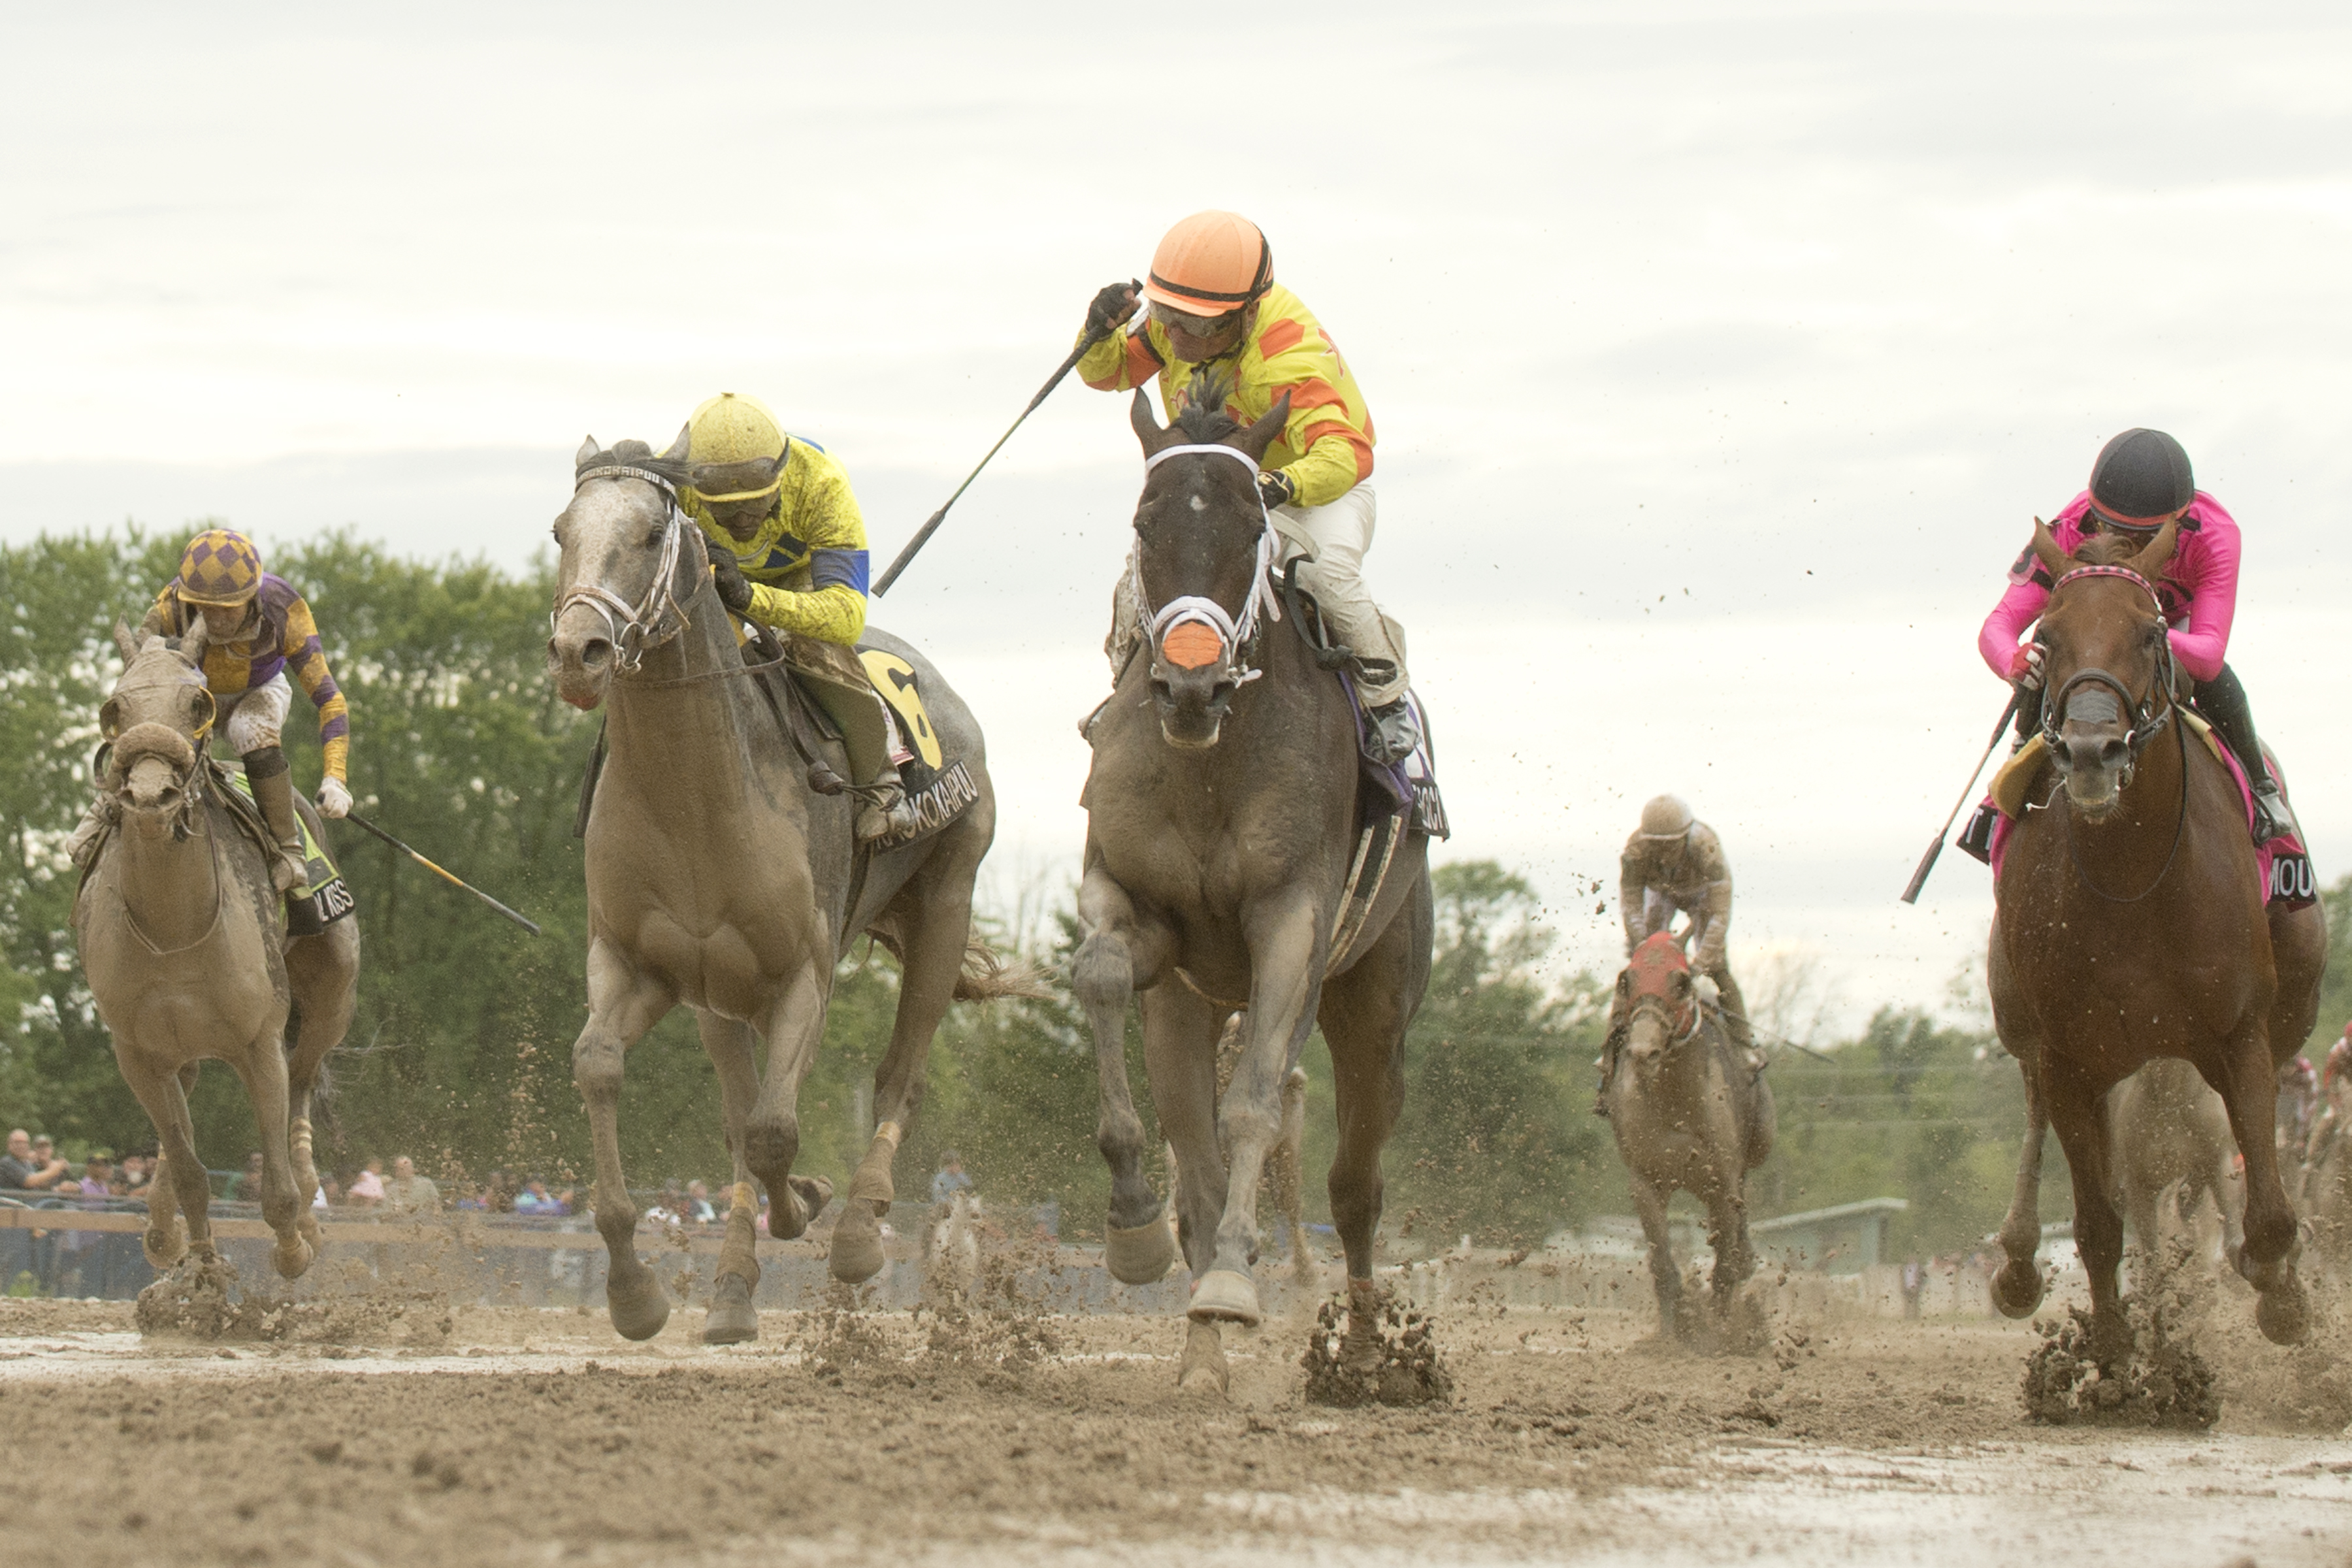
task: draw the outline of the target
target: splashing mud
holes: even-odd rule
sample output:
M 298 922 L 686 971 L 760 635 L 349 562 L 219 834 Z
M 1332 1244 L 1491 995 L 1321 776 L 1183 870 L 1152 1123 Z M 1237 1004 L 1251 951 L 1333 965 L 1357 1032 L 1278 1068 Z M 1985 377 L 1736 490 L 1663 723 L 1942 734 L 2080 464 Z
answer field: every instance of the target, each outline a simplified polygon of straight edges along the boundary
M 1334 1299 L 1322 1303 L 1300 1363 L 1307 1372 L 1305 1397 L 1311 1404 L 1347 1409 L 1370 1404 L 1400 1406 L 1449 1403 L 1454 1394 L 1454 1377 L 1442 1362 L 1433 1334 L 1433 1319 L 1391 1300 L 1381 1304 L 1374 1322 L 1359 1328 L 1344 1302 Z
M 941 1370 L 964 1370 L 1017 1376 L 1039 1365 L 1059 1352 L 1062 1343 L 1050 1318 L 1019 1289 L 1023 1258 L 1011 1252 L 986 1255 L 970 1288 L 950 1287 L 930 1293 L 916 1311 L 916 1322 L 924 1331 L 924 1360 Z
M 375 1283 L 362 1267 L 347 1270 L 341 1290 L 330 1289 L 300 1299 L 271 1300 L 241 1289 L 239 1271 L 225 1258 L 191 1258 L 140 1292 L 134 1320 L 142 1335 L 159 1339 L 325 1345 L 388 1343 L 426 1347 L 446 1343 L 455 1321 L 448 1296 L 441 1290 Z
M 2102 1368 L 2091 1352 L 2091 1314 L 2078 1307 L 2070 1307 L 2067 1322 L 2038 1321 L 2045 1342 L 2030 1357 L 2022 1394 L 2027 1411 L 2034 1420 L 2053 1425 L 2085 1424 L 2201 1430 L 2213 1426 L 2221 1413 L 2213 1367 L 2185 1340 L 2176 1336 L 2171 1312 L 2147 1310 L 2127 1301 L 2135 1342 L 2132 1354 L 2119 1365 Z

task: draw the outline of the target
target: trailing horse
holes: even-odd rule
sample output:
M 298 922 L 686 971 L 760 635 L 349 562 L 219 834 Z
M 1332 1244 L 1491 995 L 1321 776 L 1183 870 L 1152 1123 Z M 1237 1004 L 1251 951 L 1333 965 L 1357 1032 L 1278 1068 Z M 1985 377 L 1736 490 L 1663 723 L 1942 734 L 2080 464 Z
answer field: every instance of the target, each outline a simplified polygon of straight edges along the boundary
M 1287 398 L 1247 429 L 1213 409 L 1189 407 L 1164 431 L 1139 393 L 1130 420 L 1148 460 L 1135 521 L 1136 606 L 1149 640 L 1089 726 L 1088 832 L 1078 910 L 1088 933 L 1073 959 L 1073 984 L 1094 1030 L 1102 1094 L 1098 1142 L 1113 1175 L 1106 1264 L 1125 1282 L 1158 1279 L 1174 1258 L 1160 1204 L 1142 1169 L 1143 1130 L 1132 1101 L 1123 1051 L 1128 1005 L 1139 997 L 1152 1102 L 1177 1162 L 1181 1244 L 1193 1280 L 1182 1382 L 1225 1386 L 1219 1322 L 1258 1323 L 1256 1200 L 1264 1164 L 1280 1131 L 1282 1086 L 1319 1020 L 1333 1059 L 1339 1138 L 1328 1188 L 1349 1271 L 1351 1338 L 1369 1348 L 1373 1331 L 1372 1242 L 1382 1203 L 1380 1155 L 1402 1104 L 1402 1045 L 1430 974 L 1433 924 L 1426 840 L 1409 811 L 1359 813 L 1359 733 L 1351 696 L 1305 640 L 1298 614 L 1279 632 L 1274 571 L 1279 550 L 1256 486 L 1257 463 L 1287 414 Z M 1246 1010 L 1230 1086 L 1218 1093 L 1218 1038 L 1228 1018 Z
M 2153 584 L 2176 544 L 2177 524 L 2168 521 L 2141 552 L 2110 535 L 2095 536 L 2070 558 L 2038 523 L 2032 548 L 2054 583 L 2039 626 L 2047 684 L 2040 760 L 2021 753 L 2011 768 L 2035 771 L 2023 794 L 2033 803 L 2006 832 L 1989 955 L 1989 983 L 1999 1036 L 2023 1069 L 2029 1125 L 2011 1205 L 2000 1232 L 2007 1260 L 1991 1283 L 1996 1306 L 2012 1318 L 2029 1315 L 2040 1302 L 2038 1185 L 2044 1130 L 2054 1125 L 2074 1177 L 2076 1243 L 2088 1272 L 2094 1304 L 2093 1352 L 2104 1364 L 2128 1354 L 2132 1335 L 2116 1290 L 2123 1237 L 2105 1097 L 2112 1087 L 2153 1058 L 2184 1058 L 2221 1098 L 2244 1165 L 2244 1237 L 2231 1261 L 2261 1294 L 2256 1321 L 2269 1339 L 2289 1344 L 2305 1333 L 2308 1304 L 2295 1272 L 2296 1221 L 2283 1184 L 2273 1134 L 2277 1068 L 2297 1050 L 2314 1023 L 2326 948 L 2324 906 L 2267 909 L 2246 799 L 2230 766 L 2192 729 Z
M 1715 1310 L 1720 1316 L 1755 1268 L 1745 1207 L 1744 1175 L 1769 1158 L 1776 1133 L 1776 1111 L 1769 1089 L 1731 1040 L 1719 1011 L 1702 1005 L 1686 955 L 1675 935 L 1660 931 L 1643 941 L 1616 982 L 1625 1036 L 1608 1089 L 1611 1127 L 1630 1178 L 1633 1199 L 1647 1240 L 1662 1335 L 1672 1337 L 1685 1327 L 1680 1317 L 1682 1279 L 1671 1248 L 1666 1210 L 1674 1191 L 1689 1191 L 1707 1209 L 1714 1263 L 1709 1287 Z
M 209 1185 L 185 1099 L 204 1058 L 225 1060 L 244 1082 L 261 1137 L 261 1213 L 278 1237 L 272 1259 L 281 1276 L 296 1279 L 309 1268 L 320 1237 L 310 1206 L 319 1184 L 312 1161 L 310 1113 L 325 1056 L 342 1039 L 353 1015 L 360 946 L 356 917 L 346 912 L 314 935 L 287 938 L 266 852 L 225 798 L 230 785 L 205 756 L 215 708 L 202 670 L 208 633 L 200 616 L 178 645 L 115 628 L 126 666 L 100 718 L 109 742 L 99 809 L 109 829 L 76 899 L 73 919 L 80 961 L 123 1077 L 155 1126 L 160 1149 L 142 1250 L 159 1270 L 188 1261 L 203 1271 L 218 1264 L 208 1225 Z M 319 826 L 306 802 L 301 807 L 315 837 Z
M 800 1143 L 796 1096 L 821 1039 L 836 963 L 861 932 L 873 934 L 903 965 L 894 1029 L 874 1082 L 877 1126 L 831 1237 L 828 1264 L 836 1279 L 862 1282 L 882 1267 L 879 1219 L 895 1194 L 891 1163 L 922 1095 L 929 1045 L 951 999 L 1026 994 L 970 935 L 973 879 L 993 836 L 994 805 L 978 723 L 937 670 L 912 647 L 868 628 L 866 664 L 891 671 L 952 782 L 960 765 L 959 810 L 920 836 L 862 849 L 853 840 L 855 797 L 841 787 L 847 756 L 782 671 L 784 652 L 749 660 L 714 586 L 698 531 L 677 507 L 677 487 L 690 481 L 684 434 L 658 458 L 640 443 L 579 450 L 574 495 L 553 526 L 562 551 L 549 657 L 562 697 L 581 709 L 605 704 L 608 750 L 585 817 L 589 1017 L 573 1048 L 574 1074 L 593 1127 L 596 1164 L 594 1221 L 609 1249 L 608 1306 L 614 1327 L 629 1339 L 648 1339 L 667 1321 L 670 1301 L 634 1246 L 637 1216 L 621 1166 L 616 1121 L 625 1051 L 679 1004 L 691 1007 L 718 1076 L 734 1188 L 704 1341 L 730 1343 L 757 1338 L 754 1175 L 768 1190 L 772 1235 L 796 1238 L 832 1197 L 828 1181 L 791 1173 Z
M 2243 1178 L 2238 1171 L 2226 1107 L 2188 1061 L 2157 1058 L 2112 1089 L 2106 1103 L 2117 1195 L 2139 1246 L 2138 1288 L 2145 1295 L 2170 1262 L 2162 1233 L 2161 1212 L 2168 1206 L 2193 1233 L 2204 1201 L 2209 1195 L 2219 1217 L 2223 1259 L 2233 1261 L 2242 1240 Z

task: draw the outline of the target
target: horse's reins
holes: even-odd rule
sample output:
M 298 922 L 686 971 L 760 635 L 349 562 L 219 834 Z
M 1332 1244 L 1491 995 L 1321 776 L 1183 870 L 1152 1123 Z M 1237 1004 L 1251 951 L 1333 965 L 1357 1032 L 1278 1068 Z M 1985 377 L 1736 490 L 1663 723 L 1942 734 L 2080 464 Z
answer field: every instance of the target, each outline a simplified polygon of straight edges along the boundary
M 575 495 L 588 482 L 600 478 L 635 479 L 654 487 L 663 498 L 667 512 L 656 570 L 643 597 L 634 605 L 601 584 L 576 585 L 562 595 L 551 613 L 551 632 L 569 608 L 584 604 L 604 616 L 614 648 L 614 668 L 617 675 L 632 676 L 640 668 L 644 653 L 675 639 L 692 625 L 676 591 L 676 578 L 688 524 L 674 483 L 656 473 L 626 465 L 604 465 L 582 471 L 575 479 Z
M 1261 492 L 1255 492 L 1257 464 L 1248 454 L 1230 446 L 1212 443 L 1171 445 L 1151 455 L 1145 462 L 1146 475 L 1161 463 L 1177 456 L 1218 454 L 1245 464 L 1262 513 L 1250 590 L 1237 616 L 1213 598 L 1202 595 L 1179 595 L 1154 609 L 1143 581 L 1140 537 L 1134 547 L 1131 576 L 1139 620 L 1144 623 L 1156 657 L 1167 633 L 1188 622 L 1205 626 L 1220 638 L 1223 673 L 1237 686 L 1259 679 L 1265 672 L 1253 662 L 1261 614 L 1277 622 L 1281 619 L 1280 601 L 1274 584 L 1275 531 Z
M 2122 904 L 2137 903 L 2151 895 L 2168 875 L 2184 837 L 2189 797 L 2186 730 L 2174 723 L 2174 659 L 2168 632 L 2160 638 L 2161 649 L 2148 696 L 2136 704 L 2128 689 L 2112 673 L 2095 667 L 2079 669 L 2045 700 L 2041 733 L 2055 757 L 2068 699 L 2084 685 L 2102 685 L 2114 691 L 2134 721 L 2125 736 L 2128 757 L 2117 792 L 2129 786 L 2137 762 L 2147 742 L 2168 726 L 2174 728 L 2180 755 L 2180 799 L 2175 831 L 2165 864 L 2147 888 L 2128 897 L 2111 894 L 2099 887 L 2081 860 L 2072 831 L 2072 810 L 2063 813 L 2063 830 L 2072 864 L 2082 883 L 2104 900 Z M 2160 627 L 2163 624 L 2162 601 L 2154 585 L 2138 573 L 2124 565 L 2082 565 L 2059 576 L 2051 587 L 2052 597 L 2065 584 L 2083 577 L 2107 576 L 2127 580 L 2147 594 L 2158 608 Z M 2160 710 L 2156 706 L 2160 695 L 2164 700 Z

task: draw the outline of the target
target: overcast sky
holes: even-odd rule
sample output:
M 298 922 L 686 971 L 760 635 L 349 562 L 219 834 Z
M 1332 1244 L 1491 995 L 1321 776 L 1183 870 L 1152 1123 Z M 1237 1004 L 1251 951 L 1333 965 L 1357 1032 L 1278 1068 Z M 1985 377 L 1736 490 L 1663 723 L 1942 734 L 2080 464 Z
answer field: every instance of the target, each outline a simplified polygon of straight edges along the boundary
M 871 8 L 412 6 L 347 20 L 317 9 L 123 7 L 12 16 L 0 108 L 0 536 L 221 515 L 273 543 L 345 525 L 412 553 L 523 563 L 544 541 L 582 435 L 666 440 L 710 392 L 753 392 L 846 462 L 862 495 L 879 570 L 1057 363 L 1097 285 L 1141 271 L 1167 224 L 1203 205 L 1240 209 L 1270 233 L 1279 271 L 1343 344 L 1378 421 L 1376 593 L 1407 627 L 1457 830 L 1447 857 L 1496 857 L 1535 879 L 1576 963 L 1613 963 L 1615 854 L 1646 795 L 1675 788 L 1723 833 L 1739 880 L 1734 962 L 1811 952 L 1840 980 L 1848 1018 L 1883 1001 L 1936 1003 L 1990 917 L 1990 875 L 1955 854 L 1915 910 L 1894 901 L 2005 699 L 1971 645 L 2031 523 L 2076 493 L 2101 443 L 2133 424 L 2170 429 L 2247 533 L 2234 664 L 2292 773 L 2323 878 L 2352 868 L 2352 731 L 2342 722 L 2352 459 L 2342 438 L 2352 346 L 2352 28 L 2341 5 L 1647 5 L 1254 9 L 1244 28 L 1088 6 Z M 1086 754 L 1073 723 L 1101 694 L 1100 635 L 1140 472 L 1122 405 L 1071 383 L 1026 426 L 874 619 L 926 645 L 982 713 L 1005 808 L 993 871 L 1001 892 L 1075 868 Z

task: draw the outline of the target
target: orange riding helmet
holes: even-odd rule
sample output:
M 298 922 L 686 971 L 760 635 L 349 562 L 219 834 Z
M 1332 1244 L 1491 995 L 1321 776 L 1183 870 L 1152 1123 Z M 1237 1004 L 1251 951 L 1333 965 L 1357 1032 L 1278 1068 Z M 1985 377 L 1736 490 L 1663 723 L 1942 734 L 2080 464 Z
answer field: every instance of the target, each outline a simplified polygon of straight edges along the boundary
M 1213 318 L 1241 308 L 1263 296 L 1273 281 L 1270 247 L 1259 228 L 1247 219 L 1230 212 L 1209 209 L 1184 218 L 1168 231 L 1156 250 L 1143 291 L 1147 299 L 1185 314 Z

